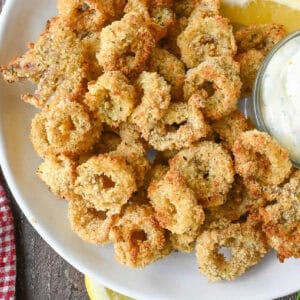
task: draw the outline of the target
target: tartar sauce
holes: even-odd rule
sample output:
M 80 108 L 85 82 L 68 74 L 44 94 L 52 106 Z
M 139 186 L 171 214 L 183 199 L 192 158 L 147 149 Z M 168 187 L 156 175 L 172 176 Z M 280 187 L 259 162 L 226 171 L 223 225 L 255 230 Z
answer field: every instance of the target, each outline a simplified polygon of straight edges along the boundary
M 262 79 L 260 107 L 263 120 L 270 134 L 285 148 L 289 151 L 292 160 L 300 164 L 300 36 L 296 36 L 288 41 L 277 50 L 269 62 L 266 68 Z

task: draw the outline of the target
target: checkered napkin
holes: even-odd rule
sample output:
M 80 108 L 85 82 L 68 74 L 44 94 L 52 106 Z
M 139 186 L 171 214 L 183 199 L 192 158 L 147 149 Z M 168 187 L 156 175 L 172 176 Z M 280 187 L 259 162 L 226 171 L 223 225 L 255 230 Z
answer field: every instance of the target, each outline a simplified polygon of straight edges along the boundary
M 15 244 L 13 219 L 3 187 L 2 187 L 0 183 L 0 300 L 11 300 L 15 299 L 15 292 L 16 270 L 16 255 Z

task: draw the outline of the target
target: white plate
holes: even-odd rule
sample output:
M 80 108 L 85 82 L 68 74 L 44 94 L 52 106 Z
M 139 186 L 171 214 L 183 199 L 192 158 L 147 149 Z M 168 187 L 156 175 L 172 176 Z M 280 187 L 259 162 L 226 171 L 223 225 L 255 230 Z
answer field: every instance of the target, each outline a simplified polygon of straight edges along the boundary
M 9 86 L 0 79 L 0 162 L 9 185 L 18 203 L 30 222 L 45 240 L 65 259 L 80 271 L 93 277 L 106 286 L 133 297 L 140 299 L 232 299 L 252 299 L 269 299 L 288 294 L 300 289 L 300 260 L 289 259 L 284 264 L 280 264 L 273 253 L 265 257 L 259 265 L 254 267 L 244 275 L 234 282 L 222 282 L 209 284 L 206 278 L 197 272 L 195 255 L 174 254 L 142 270 L 134 270 L 121 266 L 114 260 L 112 246 L 102 247 L 93 246 L 80 240 L 71 230 L 67 218 L 67 203 L 54 197 L 47 189 L 45 185 L 36 177 L 35 172 L 40 162 L 31 145 L 28 138 L 31 119 L 36 111 L 32 107 L 21 102 L 20 93 L 31 88 L 27 85 L 17 85 Z M 0 26 L 0 64 L 7 62 L 15 55 L 23 53 L 27 42 L 36 40 L 38 33 L 44 28 L 45 20 L 56 13 L 54 0 L 8 0 L 1 17 Z

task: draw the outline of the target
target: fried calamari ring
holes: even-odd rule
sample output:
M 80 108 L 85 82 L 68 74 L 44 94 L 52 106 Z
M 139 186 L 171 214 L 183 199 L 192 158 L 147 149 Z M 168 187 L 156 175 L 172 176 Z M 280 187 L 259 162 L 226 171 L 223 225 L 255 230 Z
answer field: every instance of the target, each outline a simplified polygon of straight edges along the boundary
M 184 87 L 184 96 L 187 101 L 193 94 L 199 95 L 199 100 L 202 106 L 203 113 L 209 118 L 215 120 L 227 115 L 236 109 L 237 101 L 240 95 L 241 82 L 239 76 L 239 64 L 229 57 L 223 57 L 221 58 L 209 58 L 198 66 L 188 71 L 186 77 Z
M 191 97 L 188 103 L 184 102 L 171 103 L 165 115 L 150 132 L 148 140 L 151 145 L 156 149 L 161 151 L 168 150 L 179 150 L 188 147 L 193 143 L 206 136 L 209 130 L 209 127 L 205 121 L 197 100 L 196 97 Z
M 50 189 L 52 193 L 61 198 L 68 200 L 76 198 L 76 194 L 74 192 L 74 184 L 76 177 L 76 172 L 77 162 L 66 156 L 62 155 L 58 156 L 50 156 L 46 158 L 44 162 L 38 167 L 37 174 L 41 180 L 45 182 Z
M 136 142 L 132 144 L 128 144 L 126 141 L 122 141 L 117 148 L 117 149 L 111 154 L 118 155 L 124 158 L 128 164 L 128 165 L 132 167 L 135 177 L 137 187 L 141 187 L 143 185 L 144 179 L 146 174 L 150 168 L 150 164 L 146 157 L 146 151 L 141 142 Z
M 173 249 L 184 253 L 189 253 L 195 250 L 195 244 L 196 240 L 199 235 L 199 228 L 193 228 L 193 229 L 184 233 L 180 234 L 174 233 L 170 233 L 170 234 L 169 238 Z
M 131 121 L 138 126 L 139 129 L 142 133 L 145 139 L 149 133 L 149 130 L 161 119 L 162 119 L 166 112 L 171 100 L 170 91 L 170 86 L 166 82 L 163 77 L 156 73 L 152 73 L 144 71 L 139 77 L 136 84 L 139 94 L 142 94 L 141 102 L 135 109 L 131 117 Z
M 100 121 L 112 126 L 118 126 L 121 122 L 125 122 L 132 112 L 136 101 L 136 95 L 134 87 L 129 82 L 127 78 L 119 71 L 110 71 L 112 72 L 107 72 L 100 76 L 96 82 L 90 83 L 88 87 L 89 91 L 85 97 L 85 102 L 91 111 L 95 112 L 96 116 Z
M 270 246 L 276 250 L 278 258 L 282 262 L 287 258 L 293 257 L 300 258 L 300 181 L 300 171 L 296 171 L 290 179 L 288 183 L 284 186 L 283 191 L 277 199 L 276 203 L 260 209 L 259 211 L 263 221 L 263 231 L 266 233 Z
M 151 51 L 155 46 L 155 40 L 143 17 L 140 15 L 133 13 L 128 13 L 120 21 L 116 21 L 102 29 L 100 38 L 101 40 L 99 52 L 97 54 L 98 63 L 103 67 L 104 71 L 120 71 L 126 75 L 132 76 L 141 72 L 144 68 L 146 61 L 149 56 Z
M 188 25 L 182 33 L 178 36 L 177 43 L 181 51 L 181 58 L 188 68 L 194 68 L 209 57 L 234 56 L 236 52 L 236 46 L 231 26 L 228 19 L 218 15 L 216 15 L 208 11 L 202 10 L 201 5 L 199 5 L 193 12 L 189 20 Z
M 185 77 L 185 67 L 183 63 L 172 54 L 166 50 L 159 48 L 154 48 L 151 53 L 150 57 L 148 61 L 148 70 L 151 72 L 156 72 L 162 76 L 163 76 L 167 83 L 171 85 L 171 93 L 172 99 L 178 100 L 182 100 L 183 96 L 183 85 Z
M 248 27 L 243 28 L 239 30 L 235 33 L 235 37 L 238 48 L 238 52 L 242 53 L 251 49 L 255 49 L 261 51 L 265 56 L 271 49 L 275 44 L 285 37 L 286 33 L 283 25 L 271 24 L 255 24 L 257 25 L 252 25 Z
M 176 0 L 178 1 L 174 1 L 174 10 L 178 18 L 179 17 L 189 17 L 193 11 L 197 6 L 201 6 L 201 10 L 213 12 L 217 14 L 220 7 L 220 1 L 218 0 Z
M 216 140 L 222 144 L 227 150 L 231 151 L 235 141 L 240 136 L 242 132 L 249 130 L 253 128 L 253 126 L 250 121 L 243 116 L 240 112 L 236 111 L 227 116 L 217 121 L 211 123 L 212 130 L 216 136 Z
M 55 102 L 43 111 L 35 116 L 32 122 L 31 129 L 31 140 L 37 153 L 42 157 L 53 154 L 78 155 L 90 150 L 96 142 L 100 135 L 101 131 L 101 124 L 98 122 L 94 122 L 85 107 L 81 104 L 77 102 L 71 101 L 65 98 L 65 100 L 60 100 Z
M 123 157 L 126 161 L 128 165 L 132 168 L 135 176 L 137 187 L 142 187 L 146 173 L 150 170 L 150 164 L 146 156 L 146 150 L 142 141 L 140 137 L 140 134 L 137 129 L 135 125 L 130 123 L 124 123 L 118 128 L 120 129 L 119 134 L 120 134 L 121 142 L 117 147 L 115 151 L 111 152 L 111 154 Z
M 217 206 L 223 204 L 234 180 L 234 172 L 232 159 L 228 153 L 219 145 L 209 141 L 205 141 L 186 149 L 182 150 L 170 160 L 170 169 L 177 171 L 185 177 L 187 184 L 194 192 L 201 204 L 205 207 Z
M 250 130 L 252 131 L 247 131 L 241 134 L 238 140 L 234 143 L 233 152 L 235 159 L 235 166 L 236 172 L 244 178 L 244 179 L 256 182 L 260 185 L 279 185 L 289 175 L 292 166 L 289 160 L 288 152 L 284 149 L 273 139 L 266 133 L 260 132 L 256 130 Z
M 38 40 L 35 44 L 29 43 L 29 49 L 24 55 L 13 60 L 6 66 L 1 67 L 1 71 L 6 81 L 10 83 L 26 80 L 30 80 L 38 84 L 37 88 L 33 94 L 27 94 L 21 96 L 23 100 L 37 107 L 43 107 L 48 100 L 54 95 L 63 92 L 68 91 L 68 98 L 77 98 L 82 96 L 86 90 L 86 82 L 90 80 L 89 63 L 85 60 L 83 47 L 80 41 L 72 31 L 65 28 L 61 23 L 60 18 L 53 18 L 47 22 L 45 31 L 40 36 Z
M 222 205 L 217 207 L 213 207 L 206 210 L 206 222 L 205 226 L 209 225 L 213 222 L 217 222 L 218 220 L 225 219 L 232 221 L 237 221 L 240 219 L 242 219 L 258 208 L 263 207 L 266 203 L 266 199 L 262 197 L 254 197 L 247 188 L 243 182 L 242 178 L 237 175 L 235 181 L 233 184 L 232 188 L 229 192 L 227 197 L 227 201 Z
M 107 1 L 95 0 L 58 0 L 58 11 L 60 16 L 64 21 L 67 25 L 67 26 L 80 32 L 91 32 L 89 31 L 95 32 L 101 30 L 103 26 L 107 21 L 112 20 L 120 16 L 125 5 L 126 1 L 124 0 L 111 0 Z
M 134 12 L 143 15 L 146 21 L 154 36 L 157 41 L 166 35 L 168 30 L 175 20 L 175 16 L 171 8 L 171 1 L 167 0 L 129 0 L 124 10 L 125 13 L 129 13 Z
M 238 55 L 237 55 L 235 59 L 240 63 L 240 75 L 242 83 L 242 95 L 245 96 L 250 95 L 252 92 L 257 73 L 260 67 L 265 56 L 262 52 L 254 49 L 252 49 L 245 52 Z
M 95 209 L 102 211 L 108 210 L 111 213 L 116 213 L 120 212 L 121 208 L 131 197 L 132 193 L 136 191 L 136 184 L 134 175 L 132 169 L 127 164 L 124 158 L 108 154 L 100 154 L 100 155 L 92 157 L 86 162 L 77 167 L 78 176 L 75 183 L 75 192 L 85 200 L 88 201 L 94 205 Z
M 69 201 L 68 214 L 72 229 L 79 237 L 85 241 L 96 244 L 104 244 L 110 242 L 109 237 L 109 233 L 111 228 L 117 219 L 117 215 L 107 215 L 106 212 L 97 210 L 87 201 L 80 197 L 78 197 Z
M 268 252 L 268 247 L 265 236 L 261 231 L 256 224 L 252 224 L 252 222 L 230 224 L 229 222 L 224 221 L 223 224 L 213 226 L 209 229 L 201 233 L 197 240 L 196 249 L 196 253 L 199 269 L 205 275 L 212 281 L 224 280 L 232 280 L 244 273 L 248 268 L 258 263 L 263 256 Z M 231 257 L 228 261 L 223 254 L 219 252 L 223 248 L 229 248 L 231 251 Z
M 180 234 L 199 229 L 205 218 L 202 207 L 198 205 L 196 197 L 191 189 L 187 187 L 184 179 L 178 172 L 169 172 L 164 178 L 151 184 L 148 189 L 148 195 L 155 210 L 157 219 L 162 227 L 167 229 L 173 233 Z
M 120 263 L 133 267 L 139 267 L 141 268 L 169 254 L 171 250 L 166 239 L 164 229 L 160 227 L 159 223 L 155 217 L 155 213 L 153 209 L 150 205 L 136 205 L 134 204 L 127 207 L 123 215 L 113 227 L 111 231 L 111 236 L 114 246 L 116 258 Z

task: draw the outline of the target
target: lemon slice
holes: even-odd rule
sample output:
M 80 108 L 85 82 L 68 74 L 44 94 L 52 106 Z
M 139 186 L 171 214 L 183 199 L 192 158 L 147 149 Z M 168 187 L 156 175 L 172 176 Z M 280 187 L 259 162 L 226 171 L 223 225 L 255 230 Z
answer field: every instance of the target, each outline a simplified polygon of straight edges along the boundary
M 257 24 L 272 23 L 283 24 L 288 32 L 291 32 L 300 29 L 300 0 L 222 0 L 221 10 L 222 14 L 230 19 L 233 23 L 237 23 L 243 25 Z
M 91 300 L 133 300 L 133 299 L 123 295 L 117 293 L 109 289 L 104 287 L 93 279 L 87 276 L 85 276 L 85 283 L 87 291 L 88 294 Z

